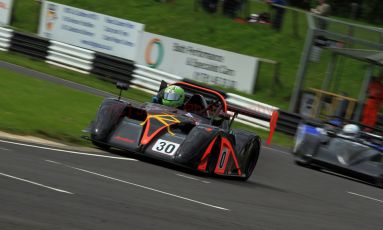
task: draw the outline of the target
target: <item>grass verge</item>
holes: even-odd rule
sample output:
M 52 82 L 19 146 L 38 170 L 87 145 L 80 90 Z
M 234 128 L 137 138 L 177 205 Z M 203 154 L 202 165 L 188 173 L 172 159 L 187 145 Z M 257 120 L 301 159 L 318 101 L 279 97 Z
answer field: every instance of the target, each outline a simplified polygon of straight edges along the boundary
M 63 142 L 83 145 L 86 143 L 79 137 L 82 135 L 81 130 L 85 128 L 93 118 L 96 110 L 103 98 L 85 93 L 52 83 L 18 74 L 4 69 L 0 69 L 0 129 L 12 133 L 37 136 Z
M 83 74 L 59 67 L 45 63 L 40 60 L 31 58 L 22 54 L 19 54 L 11 52 L 0 52 L 0 60 L 1 60 L 18 65 L 34 70 L 48 74 L 57 77 L 85 85 L 102 90 L 107 92 L 114 93 L 119 93 L 115 86 L 111 82 L 99 79 L 96 75 L 88 74 Z M 131 88 L 126 93 L 125 91 L 124 96 L 134 100 L 142 102 L 150 100 L 152 98 L 149 94 L 139 90 Z

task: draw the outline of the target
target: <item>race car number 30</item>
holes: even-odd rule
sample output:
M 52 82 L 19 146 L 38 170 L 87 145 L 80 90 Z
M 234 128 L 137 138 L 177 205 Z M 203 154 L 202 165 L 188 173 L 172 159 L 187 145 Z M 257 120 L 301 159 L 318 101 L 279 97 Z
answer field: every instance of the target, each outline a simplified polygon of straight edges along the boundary
M 176 152 L 179 147 L 179 144 L 172 142 L 161 139 L 158 139 L 154 146 L 153 145 L 152 150 L 158 152 L 168 155 L 173 156 Z

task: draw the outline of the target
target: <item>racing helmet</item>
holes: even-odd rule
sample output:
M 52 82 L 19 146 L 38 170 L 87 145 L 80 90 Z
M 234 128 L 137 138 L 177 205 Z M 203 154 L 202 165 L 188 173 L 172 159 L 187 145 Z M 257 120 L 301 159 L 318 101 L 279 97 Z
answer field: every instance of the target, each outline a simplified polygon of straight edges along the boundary
M 344 135 L 351 136 L 357 136 L 359 134 L 360 130 L 360 129 L 357 125 L 353 124 L 348 124 L 343 127 L 342 132 Z
M 174 85 L 170 85 L 165 88 L 162 97 L 162 104 L 166 106 L 174 107 L 178 107 L 183 105 L 185 97 L 185 93 L 183 89 L 181 87 Z

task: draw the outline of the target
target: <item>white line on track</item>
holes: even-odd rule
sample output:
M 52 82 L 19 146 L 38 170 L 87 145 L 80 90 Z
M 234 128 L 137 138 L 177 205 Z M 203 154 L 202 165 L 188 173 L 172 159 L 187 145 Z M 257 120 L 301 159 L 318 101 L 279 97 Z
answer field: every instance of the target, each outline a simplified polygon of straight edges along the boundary
M 134 186 L 151 191 L 163 194 L 169 196 L 177 198 L 191 202 L 210 207 L 226 211 L 230 211 L 229 209 L 202 202 L 188 198 L 184 197 L 174 194 L 156 189 L 142 185 L 141 185 L 131 182 L 115 178 L 109 176 L 94 172 L 79 168 L 68 165 L 58 162 L 49 160 L 45 160 L 45 161 L 56 164 L 60 165 L 83 172 L 101 177 L 109 179 L 115 181 L 127 184 Z
M 381 200 L 367 196 L 359 194 L 353 192 L 349 192 L 349 191 L 346 193 L 353 195 L 368 199 L 383 203 L 383 200 Z
M 66 150 L 53 148 L 40 146 L 15 142 L 10 141 L 0 140 L 0 142 L 5 143 L 12 144 L 16 145 L 29 147 L 41 149 L 54 151 L 59 152 L 63 152 L 73 154 L 81 155 L 98 157 L 105 158 L 122 160 L 131 161 L 138 161 L 135 159 L 123 157 L 118 157 L 103 155 L 97 154 L 93 154 L 81 152 Z
M 0 147 L 0 150 L 9 151 L 10 151 L 10 150 L 6 148 Z
M 174 174 L 180 177 L 186 178 L 192 180 L 198 181 L 204 183 L 210 183 L 212 182 L 202 180 L 189 176 L 181 174 Z
M 59 192 L 73 195 L 75 193 L 73 193 L 63 190 L 55 188 L 41 184 L 28 180 L 17 177 L 10 175 L 2 173 L 0 173 L 0 175 L 17 180 L 21 181 L 35 185 L 52 190 Z
M 284 151 L 269 147 L 266 146 L 262 146 L 262 148 L 263 148 L 277 152 L 287 155 L 291 155 L 291 153 Z

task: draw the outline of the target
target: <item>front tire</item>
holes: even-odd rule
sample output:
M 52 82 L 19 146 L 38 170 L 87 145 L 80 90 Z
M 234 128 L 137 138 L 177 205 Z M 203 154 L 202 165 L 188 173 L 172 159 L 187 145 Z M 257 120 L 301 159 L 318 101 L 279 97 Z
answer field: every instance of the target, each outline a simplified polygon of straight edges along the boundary
M 244 168 L 244 172 L 242 172 L 246 175 L 240 179 L 243 181 L 247 181 L 249 179 L 253 172 L 255 168 L 258 161 L 259 155 L 259 151 L 260 147 L 257 140 L 255 138 L 253 139 L 247 143 L 244 149 L 246 155 L 249 155 Z
M 99 109 L 97 113 L 95 121 L 92 123 L 90 132 L 91 134 L 91 139 L 93 143 L 98 147 L 104 149 L 107 145 L 105 144 L 108 140 L 110 133 L 118 123 L 122 119 L 124 115 L 124 111 L 126 107 L 126 103 L 115 99 L 106 99 L 102 104 Z
M 241 164 L 240 166 L 242 171 L 243 171 L 244 177 L 241 177 L 240 180 L 245 181 L 249 179 L 253 172 L 257 163 L 259 157 L 260 147 L 261 140 L 256 134 L 243 130 L 234 129 L 235 143 L 235 148 L 236 152 Z

